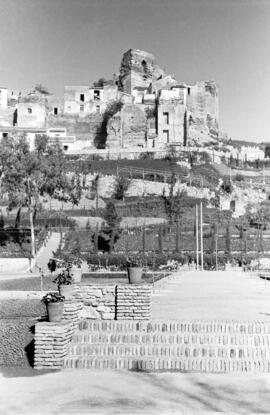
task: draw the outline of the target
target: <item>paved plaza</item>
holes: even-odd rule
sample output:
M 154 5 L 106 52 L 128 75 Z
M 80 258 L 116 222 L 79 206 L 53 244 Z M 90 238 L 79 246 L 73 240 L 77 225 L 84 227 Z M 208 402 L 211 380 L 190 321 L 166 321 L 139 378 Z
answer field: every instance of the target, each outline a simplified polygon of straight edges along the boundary
M 227 414 L 253 414 L 270 412 L 270 376 L 266 375 L 236 374 L 222 374 L 144 373 L 113 371 L 75 370 L 67 370 L 60 372 L 43 374 L 20 369 L 6 370 L 0 376 L 0 415 L 19 414 L 59 414 L 63 415 L 68 413 L 77 414 L 148 414 L 210 414 L 223 412 Z
M 246 273 L 241 271 L 205 271 L 201 272 L 197 271 L 179 271 L 169 278 L 166 282 L 162 282 L 158 288 L 156 288 L 153 300 L 152 313 L 153 319 L 171 320 L 195 320 L 199 319 L 216 320 L 270 320 L 270 281 L 266 281 L 259 278 L 257 274 Z
M 0 414 L 64 414 L 68 413 L 79 414 L 85 413 L 98 414 L 207 414 L 211 413 L 244 414 L 270 413 L 270 374 L 232 373 L 211 374 L 207 373 L 140 373 L 132 371 L 106 370 L 101 371 L 93 370 L 70 369 L 55 372 L 16 368 L 3 368 L 0 372 Z M 181 271 L 156 285 L 153 304 L 153 318 L 165 320 L 210 320 L 239 320 L 268 320 L 270 316 L 270 282 L 262 280 L 257 276 L 239 271 L 213 272 Z

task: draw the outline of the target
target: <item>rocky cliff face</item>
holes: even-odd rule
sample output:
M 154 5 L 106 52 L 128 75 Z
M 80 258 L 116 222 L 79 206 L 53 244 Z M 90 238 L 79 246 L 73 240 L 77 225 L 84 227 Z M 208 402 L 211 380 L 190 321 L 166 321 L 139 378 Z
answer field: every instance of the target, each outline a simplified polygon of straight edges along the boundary
M 198 145 L 209 142 L 214 141 L 218 138 L 218 119 L 219 115 L 218 100 L 218 88 L 215 82 L 211 81 L 203 81 L 197 83 L 188 89 L 187 102 L 188 140 L 188 145 Z

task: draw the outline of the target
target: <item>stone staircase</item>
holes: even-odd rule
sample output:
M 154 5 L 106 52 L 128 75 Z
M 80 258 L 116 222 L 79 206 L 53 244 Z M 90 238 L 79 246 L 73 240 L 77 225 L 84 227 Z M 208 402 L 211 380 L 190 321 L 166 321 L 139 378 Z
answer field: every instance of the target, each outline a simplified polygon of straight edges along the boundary
M 69 346 L 68 354 L 64 361 L 64 368 L 121 369 L 151 371 L 226 372 L 270 372 L 270 322 L 265 321 L 194 321 L 144 321 L 139 322 L 131 321 L 95 321 L 85 320 L 80 322 Z

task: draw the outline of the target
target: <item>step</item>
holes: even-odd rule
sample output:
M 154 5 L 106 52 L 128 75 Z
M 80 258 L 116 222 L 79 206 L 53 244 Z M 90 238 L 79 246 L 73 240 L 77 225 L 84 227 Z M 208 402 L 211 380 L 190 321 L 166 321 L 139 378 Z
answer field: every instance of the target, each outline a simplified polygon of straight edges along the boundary
M 80 368 L 103 369 L 123 369 L 139 371 L 171 371 L 194 372 L 224 373 L 231 372 L 259 372 L 270 373 L 270 360 L 264 360 L 232 359 L 214 359 L 196 358 L 170 359 L 166 358 L 162 359 L 150 358 L 136 358 L 128 357 L 114 358 L 107 356 L 97 357 L 90 356 L 86 357 L 71 357 L 65 358 L 64 364 L 64 368 Z
M 180 344 L 193 345 L 242 345 L 258 347 L 261 346 L 266 347 L 270 347 L 270 334 L 253 334 L 255 333 L 242 334 L 226 333 L 222 334 L 216 333 L 183 333 L 159 333 L 129 332 L 104 332 L 100 331 L 88 332 L 76 331 L 73 336 L 72 340 L 72 344 L 92 344 L 96 343 L 115 344 L 149 344 L 172 345 Z
M 81 345 L 73 344 L 69 346 L 69 356 L 77 357 L 80 358 L 94 356 L 101 357 L 105 356 L 127 358 L 125 357 L 140 358 L 146 357 L 159 358 L 199 358 L 216 359 L 220 358 L 233 360 L 237 359 L 260 360 L 265 359 L 270 360 L 270 351 L 269 347 L 257 347 L 237 345 L 224 346 L 208 345 L 173 345 L 147 344 L 143 345 L 137 344 L 97 344 L 85 344 Z
M 162 333 L 209 333 L 222 334 L 227 333 L 234 334 L 270 334 L 270 321 L 237 321 L 216 320 L 210 321 L 170 321 L 142 321 L 138 322 L 132 321 L 117 321 L 113 320 L 109 321 L 98 321 L 84 320 L 79 323 L 78 331 L 85 332 L 110 332 L 125 333 L 129 332 Z

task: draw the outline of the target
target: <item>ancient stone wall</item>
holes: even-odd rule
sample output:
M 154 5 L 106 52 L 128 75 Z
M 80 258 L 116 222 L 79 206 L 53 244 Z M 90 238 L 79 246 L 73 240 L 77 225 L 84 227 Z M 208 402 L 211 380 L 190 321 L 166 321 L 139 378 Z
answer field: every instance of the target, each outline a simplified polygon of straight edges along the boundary
M 144 105 L 134 104 L 128 104 L 123 106 L 122 110 L 117 113 L 108 121 L 107 128 L 107 133 L 106 148 L 115 148 L 115 146 L 126 148 L 130 148 L 138 146 L 144 147 L 146 143 L 146 139 L 147 125 L 146 115 L 144 109 Z
M 76 136 L 77 140 L 85 140 L 89 142 L 94 148 L 95 141 L 99 135 L 102 122 L 102 116 L 98 114 L 96 115 L 87 115 L 83 116 L 63 114 L 57 115 L 49 114 L 47 118 L 47 128 L 60 128 L 62 127 L 67 129 L 67 135 L 72 136 Z
M 146 133 L 147 127 L 146 116 L 144 110 L 139 107 L 141 106 L 135 105 L 127 105 L 123 107 L 122 114 L 122 124 L 124 148 L 134 147 L 140 145 L 145 146 Z

